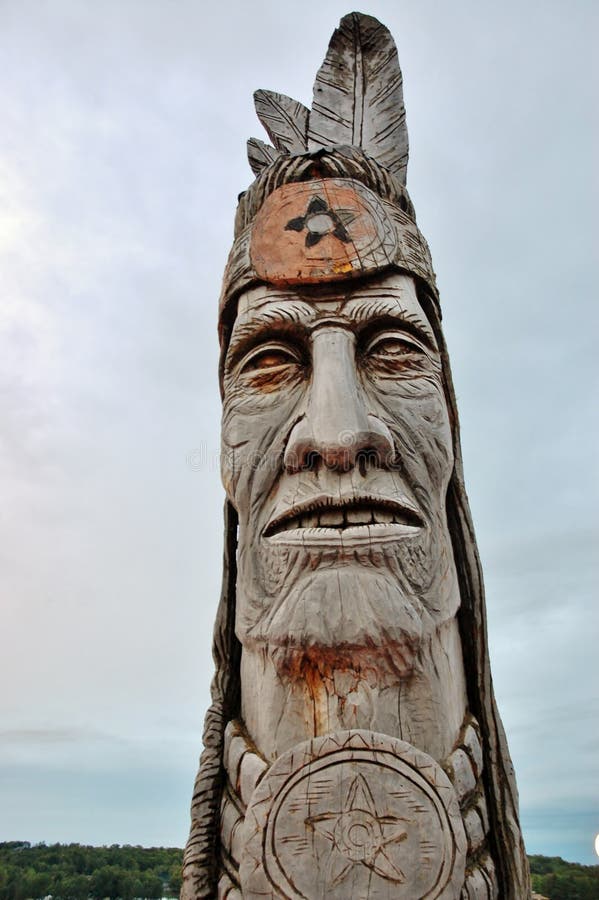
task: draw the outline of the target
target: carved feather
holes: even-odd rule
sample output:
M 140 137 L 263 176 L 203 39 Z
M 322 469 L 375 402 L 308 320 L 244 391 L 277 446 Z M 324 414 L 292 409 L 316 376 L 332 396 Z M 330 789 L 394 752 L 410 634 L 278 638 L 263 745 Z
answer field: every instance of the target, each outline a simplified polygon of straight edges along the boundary
M 272 141 L 276 149 L 284 153 L 301 153 L 306 151 L 309 111 L 304 105 L 284 95 L 264 90 L 257 90 L 254 95 L 255 106 L 257 115 Z
M 280 155 L 276 149 L 260 140 L 255 138 L 250 138 L 247 142 L 247 150 L 248 160 L 253 172 L 256 176 Z
M 331 145 L 347 144 L 360 147 L 397 176 L 401 183 L 405 184 L 408 158 L 408 139 L 403 98 L 402 77 L 395 44 L 389 31 L 374 18 L 360 13 L 350 13 L 341 20 L 339 27 L 333 34 L 325 59 L 316 77 L 312 108 L 309 119 L 309 150 Z

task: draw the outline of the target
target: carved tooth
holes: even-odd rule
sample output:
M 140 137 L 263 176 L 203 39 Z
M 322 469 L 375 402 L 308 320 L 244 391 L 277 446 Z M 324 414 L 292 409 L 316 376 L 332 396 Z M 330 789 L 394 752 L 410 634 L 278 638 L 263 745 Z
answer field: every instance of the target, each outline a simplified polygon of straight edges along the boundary
M 299 527 L 299 517 L 295 517 L 288 520 L 285 524 L 285 530 L 291 530 L 295 529 Z
M 393 512 L 391 510 L 380 508 L 375 508 L 373 514 L 374 518 L 374 522 L 380 524 L 388 524 L 393 522 L 394 520 Z
M 343 527 L 344 514 L 342 509 L 329 509 L 321 512 L 319 516 L 319 523 L 320 527 Z
M 318 527 L 318 513 L 314 512 L 310 512 L 302 515 L 301 520 L 301 524 L 303 528 L 307 528 Z
M 372 513 L 370 509 L 365 507 L 359 508 L 350 508 L 346 510 L 346 516 L 348 525 L 355 525 L 370 524 L 372 521 Z

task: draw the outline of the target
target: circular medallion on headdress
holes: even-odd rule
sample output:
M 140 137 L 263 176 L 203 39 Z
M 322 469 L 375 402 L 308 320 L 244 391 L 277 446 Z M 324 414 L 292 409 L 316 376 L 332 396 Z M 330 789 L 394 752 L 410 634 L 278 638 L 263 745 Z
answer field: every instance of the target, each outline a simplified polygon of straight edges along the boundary
M 461 815 L 453 787 L 436 761 L 404 741 L 367 731 L 354 730 L 321 737 L 300 744 L 277 759 L 256 788 L 247 808 L 240 875 L 244 898 L 287 898 L 291 900 L 345 900 L 349 897 L 392 898 L 404 900 L 451 900 L 460 894 L 464 876 L 466 844 Z
M 295 284 L 325 281 L 367 274 L 384 268 L 395 261 L 397 244 L 395 228 L 381 202 L 371 190 L 353 179 L 330 179 L 284 184 L 268 196 L 257 215 L 253 224 L 250 248 L 251 263 L 258 278 L 273 284 Z

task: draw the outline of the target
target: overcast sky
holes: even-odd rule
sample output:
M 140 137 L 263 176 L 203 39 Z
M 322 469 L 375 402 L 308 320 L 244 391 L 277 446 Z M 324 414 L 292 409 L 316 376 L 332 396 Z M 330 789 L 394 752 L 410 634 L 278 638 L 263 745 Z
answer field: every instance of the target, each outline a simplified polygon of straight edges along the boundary
M 265 137 L 253 111 L 252 90 L 263 86 L 310 104 L 313 79 L 346 3 L 201 0 L 0 0 L 0 479 L 1 630 L 0 635 L 0 839 L 183 845 L 212 668 L 210 645 L 221 572 L 222 492 L 218 476 L 219 420 L 216 317 L 220 278 L 231 240 L 236 195 L 253 180 L 244 152 L 248 136 Z M 361 6 L 389 26 L 399 45 L 411 146 L 408 184 L 438 275 L 462 424 L 466 479 L 486 576 L 492 664 L 496 690 L 518 777 L 527 850 L 591 863 L 599 818 L 597 495 L 597 288 L 593 268 L 597 145 L 592 118 L 597 25 L 594 0 L 454 0 L 378 0 Z

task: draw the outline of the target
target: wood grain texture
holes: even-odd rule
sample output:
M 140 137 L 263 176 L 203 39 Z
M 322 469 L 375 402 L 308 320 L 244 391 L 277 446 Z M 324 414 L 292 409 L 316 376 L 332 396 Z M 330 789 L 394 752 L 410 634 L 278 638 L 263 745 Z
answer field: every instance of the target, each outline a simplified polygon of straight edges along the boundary
M 316 77 L 312 108 L 309 119 L 308 146 L 312 150 L 331 145 L 347 144 L 360 147 L 393 173 L 405 184 L 408 158 L 408 139 L 403 98 L 403 82 L 395 44 L 388 30 L 374 18 L 357 13 L 351 13 L 342 19 L 339 27 L 333 34 L 326 57 Z
M 392 264 L 398 252 L 398 240 L 392 219 L 374 193 L 347 179 L 320 179 L 306 183 L 285 185 L 268 197 L 255 220 L 252 232 L 250 253 L 251 263 L 260 281 L 276 284 L 314 283 L 346 277 L 357 277 L 376 272 Z
M 192 801 L 192 825 L 185 857 L 183 900 L 220 897 L 405 898 L 424 897 L 418 880 L 429 876 L 421 866 L 453 858 L 453 841 L 462 861 L 436 900 L 523 900 L 531 896 L 513 770 L 492 689 L 481 569 L 463 482 L 457 412 L 431 260 L 405 187 L 408 147 L 401 77 L 395 46 L 387 29 L 370 17 L 354 12 L 341 21 L 316 79 L 312 112 L 285 95 L 258 90 L 255 109 L 275 146 L 251 138 L 247 153 L 257 178 L 240 201 L 221 303 L 223 418 L 223 481 L 228 495 L 223 589 L 214 636 L 215 675 L 204 734 L 205 747 Z M 394 788 L 405 753 L 427 754 L 427 769 L 444 768 L 446 785 L 449 829 L 435 821 L 436 801 L 422 800 L 422 826 Z M 356 206 L 320 186 L 345 177 L 374 193 L 395 235 L 394 252 L 381 261 L 362 240 L 367 233 Z M 344 731 L 404 743 L 404 750 L 389 748 L 389 766 L 380 766 L 379 748 L 347 747 L 321 781 L 318 754 L 287 765 L 307 738 L 327 745 Z M 338 286 L 325 283 L 326 264 L 339 264 L 330 281 L 341 280 L 350 243 L 356 251 L 362 278 Z M 279 190 L 294 195 L 299 185 L 311 195 L 277 221 L 272 210 Z M 250 841 L 256 852 L 240 878 L 240 862 Z M 260 255 L 251 240 L 257 223 L 266 239 Z M 268 870 L 265 883 L 253 884 L 254 863 Z M 289 893 L 286 872 L 303 880 Z M 315 269 L 312 282 L 301 267 L 307 260 Z M 281 269 L 269 267 L 278 254 L 284 257 Z
M 248 188 L 241 196 L 235 218 L 235 238 L 252 223 L 268 195 L 278 188 L 291 182 L 308 181 L 315 177 L 330 178 L 343 177 L 355 179 L 376 192 L 378 196 L 409 216 L 414 224 L 416 220 L 415 211 L 405 187 L 396 176 L 370 156 L 366 156 L 359 148 L 345 146 L 299 155 L 281 154 Z
M 256 138 L 250 138 L 247 142 L 247 150 L 248 160 L 252 169 L 253 173 L 257 176 L 269 165 L 276 160 L 279 155 L 278 151 L 270 145 Z
M 464 881 L 466 840 L 459 808 L 451 784 L 433 758 L 403 741 L 367 730 L 349 730 L 303 742 L 278 758 L 257 786 L 246 812 L 239 874 L 243 897 L 344 900 L 351 898 L 376 898 L 380 900 L 414 900 L 418 898 L 456 900 Z
M 218 891 L 237 890 L 232 896 L 241 896 L 241 869 L 252 872 L 274 867 L 285 880 L 293 898 L 306 896 L 295 891 L 294 883 L 307 877 L 303 857 L 308 856 L 308 872 L 321 871 L 310 883 L 309 897 L 364 897 L 364 865 L 370 869 L 368 897 L 412 900 L 425 886 L 416 882 L 431 876 L 431 867 L 442 865 L 443 850 L 437 823 L 425 812 L 430 801 L 417 802 L 418 787 L 411 776 L 407 785 L 401 786 L 402 759 L 423 773 L 437 792 L 446 783 L 445 798 L 453 808 L 457 831 L 461 834 L 457 812 L 459 806 L 466 841 L 459 837 L 462 855 L 465 850 L 465 882 L 459 895 L 462 900 L 498 900 L 498 887 L 494 864 L 488 852 L 489 820 L 484 792 L 479 724 L 467 713 L 456 745 L 439 770 L 435 762 L 411 745 L 370 730 L 341 729 L 308 743 L 300 742 L 278 756 L 271 767 L 258 755 L 242 721 L 230 721 L 225 732 L 223 762 L 227 777 L 221 810 L 221 874 Z M 291 791 L 281 825 L 266 824 L 279 804 L 275 797 L 287 783 Z M 287 831 L 279 852 L 277 840 L 267 841 L 271 851 L 265 849 L 262 839 L 251 849 L 256 833 L 265 829 Z M 470 777 L 456 776 L 456 754 L 472 769 Z M 253 890 L 246 880 L 243 897 L 281 896 L 274 893 Z M 337 673 L 339 690 L 353 696 L 347 679 Z M 385 858 L 376 857 L 377 834 L 385 839 Z M 325 766 L 321 767 L 312 751 L 320 746 Z M 474 791 L 459 784 L 474 778 L 477 783 Z M 459 874 L 450 895 L 463 884 Z M 331 864 L 322 869 L 321 853 L 329 860 Z M 402 812 L 397 807 L 397 802 L 409 804 Z M 446 774 L 454 789 L 447 792 Z M 390 770 L 396 770 L 386 788 Z M 379 821 L 380 830 L 368 811 Z M 291 858 L 284 845 L 291 846 Z M 351 771 L 342 772 L 349 763 Z
M 309 110 L 302 104 L 282 94 L 264 90 L 257 90 L 254 94 L 255 109 L 258 117 L 278 151 L 286 153 L 301 153 L 306 151 Z

